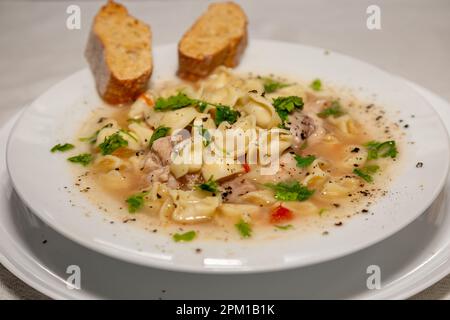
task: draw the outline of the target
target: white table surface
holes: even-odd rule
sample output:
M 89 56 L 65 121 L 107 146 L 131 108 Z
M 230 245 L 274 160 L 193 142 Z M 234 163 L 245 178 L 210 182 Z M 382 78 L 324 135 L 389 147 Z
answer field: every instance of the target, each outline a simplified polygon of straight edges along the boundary
M 450 101 L 450 0 L 369 0 L 314 0 L 302 1 L 248 0 L 240 2 L 249 17 L 250 38 L 263 38 L 297 42 L 341 52 L 366 61 L 422 85 Z M 92 18 L 103 1 L 0 1 L 0 127 L 24 105 L 30 102 L 52 85 L 74 72 L 86 66 L 83 53 Z M 209 1 L 123 1 L 131 13 L 151 24 L 155 45 L 178 41 L 184 31 L 206 7 Z M 47 298 L 25 284 L 0 265 L 0 299 L 44 299 Z M 413 298 L 417 299 L 450 299 L 450 275 Z M 373 3 L 381 8 L 381 30 L 368 30 L 366 26 L 366 8 Z M 70 30 L 66 28 L 67 8 L 71 3 L 81 7 L 81 30 Z

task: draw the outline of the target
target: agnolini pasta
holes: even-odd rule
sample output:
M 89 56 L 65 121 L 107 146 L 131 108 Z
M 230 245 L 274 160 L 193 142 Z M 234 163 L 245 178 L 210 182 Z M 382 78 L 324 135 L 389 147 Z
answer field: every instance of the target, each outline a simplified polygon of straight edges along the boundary
M 381 125 L 376 121 L 377 107 L 366 109 L 364 104 L 329 87 L 321 80 L 320 87 L 281 78 L 239 74 L 220 66 L 210 76 L 197 82 L 169 81 L 156 84 L 133 103 L 119 110 L 103 107 L 84 124 L 79 139 L 88 147 L 93 160 L 86 168 L 93 189 L 108 197 L 128 215 L 145 219 L 153 227 L 181 228 L 199 233 L 193 240 L 205 233 L 202 228 L 207 228 L 218 238 L 240 237 L 246 239 L 263 234 L 285 234 L 298 231 L 303 224 L 330 218 L 339 220 L 358 212 L 377 196 L 381 194 L 391 168 L 399 156 L 398 139 L 394 125 L 389 131 L 384 128 L 391 125 L 386 122 Z

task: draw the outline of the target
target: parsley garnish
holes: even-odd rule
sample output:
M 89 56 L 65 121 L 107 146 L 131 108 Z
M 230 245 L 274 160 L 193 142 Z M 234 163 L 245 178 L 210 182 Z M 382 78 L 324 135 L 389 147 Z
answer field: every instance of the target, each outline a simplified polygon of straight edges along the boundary
M 210 145 L 211 141 L 211 136 L 208 130 L 208 129 L 201 127 L 201 134 L 203 138 L 203 143 L 204 147 L 208 147 Z
M 167 136 L 168 132 L 169 134 L 170 128 L 163 126 L 158 126 L 160 127 L 156 128 L 152 135 L 150 139 L 149 146 L 151 147 L 154 142 L 155 141 L 166 136 Z
M 120 134 L 120 132 L 117 132 L 105 138 L 103 142 L 99 145 L 99 149 L 101 150 L 102 155 L 107 155 L 111 154 L 118 149 L 124 147 L 128 146 L 128 141 L 123 138 Z
M 235 123 L 240 115 L 241 114 L 237 111 L 232 109 L 228 106 L 222 105 L 217 105 L 216 108 L 215 119 L 215 123 L 217 126 L 224 121 L 226 121 L 231 124 Z
M 161 98 L 163 97 L 158 98 L 158 99 L 155 104 L 155 110 L 160 111 L 177 110 L 191 105 L 196 104 L 196 100 L 190 98 L 185 94 L 181 92 L 180 91 L 177 95 L 171 96 L 167 98 Z
M 333 101 L 330 107 L 329 107 L 325 109 L 319 113 L 317 115 L 322 118 L 326 118 L 330 116 L 332 116 L 335 118 L 339 117 L 345 114 L 345 111 L 343 111 L 341 106 L 339 102 L 337 101 Z
M 113 125 L 114 124 L 111 123 L 107 124 L 100 129 L 95 132 L 94 133 L 94 134 L 89 137 L 84 137 L 78 139 L 83 142 L 88 142 L 92 144 L 96 143 L 97 138 L 99 133 L 102 129 L 112 127 Z
M 293 225 L 289 224 L 287 225 L 275 225 L 276 228 L 282 230 L 288 230 L 293 228 Z
M 188 231 L 188 232 L 181 234 L 177 233 L 173 235 L 173 240 L 176 242 L 185 242 L 192 241 L 196 236 L 196 232 L 194 231 Z
M 379 166 L 377 165 L 369 165 L 365 167 L 360 169 L 355 169 L 354 168 L 353 173 L 357 175 L 367 182 L 371 183 L 373 180 L 372 174 L 376 173 L 379 169 Z
M 264 90 L 266 93 L 270 93 L 274 92 L 279 89 L 289 86 L 289 84 L 285 83 L 279 82 L 270 78 L 264 78 Z
M 279 200 L 286 201 L 305 201 L 314 194 L 315 190 L 310 190 L 305 186 L 301 185 L 298 181 L 294 181 L 290 182 L 282 182 L 275 184 L 268 183 L 265 185 L 275 191 L 275 198 Z
M 214 193 L 218 192 L 218 183 L 212 179 L 214 178 L 212 177 L 210 177 L 207 182 L 203 183 L 198 185 L 198 189 Z
M 131 196 L 126 199 L 126 201 L 128 205 L 128 209 L 129 213 L 134 213 L 136 212 L 144 206 L 144 201 L 145 203 L 144 197 L 149 193 L 147 192 L 142 192 Z
M 297 96 L 290 96 L 286 97 L 279 97 L 273 100 L 273 105 L 278 114 L 283 122 L 287 121 L 289 113 L 290 113 L 296 109 L 302 109 L 304 104 L 302 98 Z
M 295 155 L 294 157 L 297 163 L 297 167 L 304 168 L 309 166 L 313 163 L 316 158 L 314 155 L 309 155 L 305 157 L 299 156 L 300 155 Z
M 82 154 L 68 158 L 67 160 L 74 163 L 79 163 L 84 166 L 86 166 L 92 161 L 93 157 L 91 154 L 85 153 L 83 154 Z
M 315 79 L 310 85 L 311 88 L 315 91 L 320 91 L 322 87 L 322 84 L 320 79 Z
M 251 237 L 252 229 L 250 224 L 241 219 L 235 226 L 243 238 L 247 238 Z
M 52 147 L 50 151 L 53 153 L 57 151 L 60 152 L 64 152 L 73 149 L 75 147 L 74 145 L 69 143 L 64 143 L 66 144 L 58 144 L 53 147 Z
M 398 152 L 395 141 L 390 140 L 392 141 L 379 142 L 375 141 L 371 141 L 365 144 L 368 150 L 368 155 L 367 160 L 370 160 L 377 159 L 380 157 L 385 158 L 387 157 L 396 158 Z

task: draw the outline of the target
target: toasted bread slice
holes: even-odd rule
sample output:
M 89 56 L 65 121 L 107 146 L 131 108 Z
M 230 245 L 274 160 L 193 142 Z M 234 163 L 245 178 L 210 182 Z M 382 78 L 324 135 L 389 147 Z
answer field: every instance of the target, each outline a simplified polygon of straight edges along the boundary
M 95 79 L 98 92 L 105 101 L 112 104 L 116 104 L 132 102 L 145 90 L 153 68 L 152 64 L 151 41 L 152 36 L 150 27 L 142 22 L 129 15 L 126 7 L 109 0 L 100 10 L 94 20 L 85 54 Z
M 212 72 L 217 66 L 224 65 L 228 67 L 234 67 L 238 65 L 240 58 L 247 44 L 247 18 L 240 6 L 232 2 L 225 2 L 211 4 L 206 11 L 183 36 L 178 46 L 179 64 L 178 75 L 182 78 L 189 80 L 195 80 L 206 76 Z

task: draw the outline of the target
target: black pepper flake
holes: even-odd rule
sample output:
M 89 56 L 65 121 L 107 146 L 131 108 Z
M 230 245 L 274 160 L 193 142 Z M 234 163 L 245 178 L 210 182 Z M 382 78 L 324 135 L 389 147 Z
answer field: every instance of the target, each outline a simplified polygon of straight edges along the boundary
M 419 162 L 416 164 L 416 168 L 422 168 L 423 167 L 423 163 L 421 162 Z
M 366 209 L 362 209 L 363 214 L 364 213 L 368 213 L 368 210 Z
M 42 244 L 46 244 L 48 241 L 47 240 L 43 240 L 42 243 Z
M 341 226 L 344 224 L 340 221 L 338 222 L 337 222 L 333 225 L 337 226 Z
M 195 252 L 198 254 L 202 252 L 202 249 L 198 248 L 197 249 L 196 247 Z
M 378 116 L 377 116 L 375 120 L 378 121 L 383 117 L 380 115 Z
M 350 151 L 353 153 L 358 153 L 360 150 L 360 148 L 356 147 Z
M 402 127 L 407 128 L 409 128 L 409 126 L 410 125 L 406 124 Z

